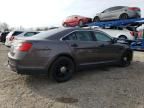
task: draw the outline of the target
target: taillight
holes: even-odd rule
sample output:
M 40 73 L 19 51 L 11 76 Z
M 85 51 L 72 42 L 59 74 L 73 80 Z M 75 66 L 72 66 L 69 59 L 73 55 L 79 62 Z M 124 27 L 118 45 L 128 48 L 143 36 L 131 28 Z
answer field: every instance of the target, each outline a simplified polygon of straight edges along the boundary
M 140 9 L 136 7 L 131 7 L 127 9 L 135 11 L 140 11 Z
M 141 38 L 143 34 L 142 31 L 139 31 L 138 33 L 138 37 Z
M 18 49 L 19 51 L 26 52 L 30 50 L 32 46 L 32 44 L 27 42 L 23 42 L 23 44 L 22 42 Z
M 16 37 L 12 36 L 8 39 L 11 41 Z

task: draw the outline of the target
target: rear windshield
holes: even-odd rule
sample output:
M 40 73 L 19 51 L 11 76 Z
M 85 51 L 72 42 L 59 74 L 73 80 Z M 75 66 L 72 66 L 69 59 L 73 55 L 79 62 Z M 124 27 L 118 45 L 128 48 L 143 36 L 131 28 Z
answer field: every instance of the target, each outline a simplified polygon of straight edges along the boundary
M 13 34 L 13 36 L 16 36 L 24 32 L 20 31 L 15 31 Z
M 136 31 L 136 27 L 126 27 L 127 30 L 132 31 Z
M 52 36 L 65 30 L 65 29 L 60 28 L 58 29 L 52 29 L 38 34 L 33 36 L 31 36 L 31 38 L 40 39 L 48 39 L 48 37 Z

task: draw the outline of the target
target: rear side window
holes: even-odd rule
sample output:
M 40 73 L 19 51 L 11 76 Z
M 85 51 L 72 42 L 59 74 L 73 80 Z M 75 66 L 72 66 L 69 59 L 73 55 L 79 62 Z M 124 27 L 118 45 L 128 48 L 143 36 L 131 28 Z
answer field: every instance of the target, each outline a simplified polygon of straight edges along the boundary
M 28 32 L 24 34 L 24 37 L 27 37 L 35 35 L 39 33 L 40 32 Z
M 107 11 L 113 11 L 118 10 L 123 8 L 123 6 L 119 6 L 115 7 L 112 7 L 106 10 Z
M 89 31 L 79 31 L 75 32 L 78 42 L 79 41 L 94 41 L 94 39 L 92 33 Z
M 75 33 L 72 33 L 67 36 L 62 39 L 64 40 L 77 40 Z
M 108 29 L 119 30 L 123 30 L 123 28 L 121 27 L 108 27 L 110 28 L 105 28 Z
M 94 41 L 95 40 L 92 34 L 92 32 L 88 31 L 78 31 L 74 32 L 67 36 L 62 39 L 65 40 L 71 40 L 84 41 Z
M 15 31 L 13 34 L 13 36 L 16 36 L 24 32 L 20 31 Z
M 111 38 L 107 35 L 103 33 L 99 32 L 96 32 L 94 33 L 97 41 L 111 41 Z

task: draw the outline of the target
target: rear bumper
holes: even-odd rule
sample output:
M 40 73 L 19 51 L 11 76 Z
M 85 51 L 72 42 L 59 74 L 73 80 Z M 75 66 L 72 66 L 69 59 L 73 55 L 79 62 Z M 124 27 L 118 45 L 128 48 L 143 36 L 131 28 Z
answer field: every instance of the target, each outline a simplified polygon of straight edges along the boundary
M 22 66 L 22 64 L 21 66 L 19 62 L 21 61 L 19 61 L 14 59 L 9 56 L 10 54 L 8 56 L 8 65 L 10 69 L 14 72 L 19 73 L 17 74 L 30 75 L 37 75 L 44 74 L 48 74 L 48 71 L 45 69 L 40 69 L 36 67 L 31 68 Z

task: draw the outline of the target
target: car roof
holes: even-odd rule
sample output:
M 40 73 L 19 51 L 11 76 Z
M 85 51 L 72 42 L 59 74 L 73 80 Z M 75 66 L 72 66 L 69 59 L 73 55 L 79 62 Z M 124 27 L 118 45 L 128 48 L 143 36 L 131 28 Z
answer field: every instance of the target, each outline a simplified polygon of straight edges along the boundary
M 74 31 L 79 30 L 85 30 L 83 31 L 89 30 L 93 30 L 91 29 L 86 29 L 78 27 L 68 27 L 64 28 L 66 27 L 62 27 L 60 28 L 54 29 L 43 32 L 36 35 L 32 36 L 26 39 L 45 39 L 54 40 L 58 40 L 62 37 Z

